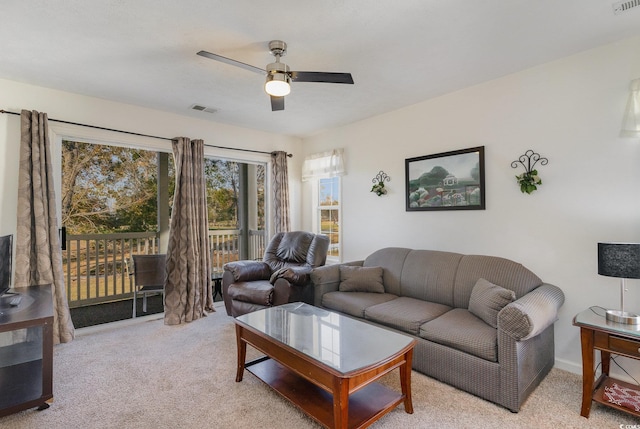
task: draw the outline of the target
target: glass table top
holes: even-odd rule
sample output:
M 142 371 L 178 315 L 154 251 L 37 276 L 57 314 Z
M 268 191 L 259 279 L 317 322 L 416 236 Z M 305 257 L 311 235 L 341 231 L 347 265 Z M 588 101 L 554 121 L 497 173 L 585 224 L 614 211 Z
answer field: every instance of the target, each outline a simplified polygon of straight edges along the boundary
M 368 324 L 340 314 L 302 303 L 291 303 L 263 309 L 237 317 L 237 321 L 262 333 L 344 374 L 375 364 L 397 353 L 412 343 L 414 339 L 408 336 Z
M 574 325 L 579 326 L 590 327 L 609 332 L 627 336 L 640 338 L 640 325 L 635 325 L 616 323 L 606 320 L 606 310 L 599 307 L 592 307 L 577 314 L 574 319 Z

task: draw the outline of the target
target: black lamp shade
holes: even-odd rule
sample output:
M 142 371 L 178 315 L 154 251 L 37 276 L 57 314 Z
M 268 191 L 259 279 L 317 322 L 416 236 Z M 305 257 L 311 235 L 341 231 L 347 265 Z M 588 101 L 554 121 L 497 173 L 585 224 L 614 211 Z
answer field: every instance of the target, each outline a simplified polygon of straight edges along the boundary
M 640 243 L 598 243 L 598 274 L 605 276 L 632 279 L 640 279 Z

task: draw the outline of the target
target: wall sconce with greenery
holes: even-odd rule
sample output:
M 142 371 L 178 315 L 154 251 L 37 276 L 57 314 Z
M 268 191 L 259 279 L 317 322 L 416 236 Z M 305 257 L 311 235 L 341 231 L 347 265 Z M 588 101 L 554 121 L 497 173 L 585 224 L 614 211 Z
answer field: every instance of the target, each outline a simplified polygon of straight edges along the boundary
M 371 180 L 374 184 L 370 192 L 374 192 L 379 196 L 387 194 L 387 189 L 385 188 L 384 181 L 389 182 L 390 178 L 387 174 L 381 171 Z
M 511 163 L 511 168 L 517 168 L 519 164 L 525 168 L 525 172 L 515 176 L 518 184 L 522 193 L 530 194 L 537 189 L 537 186 L 542 184 L 542 182 L 535 167 L 535 166 L 539 161 L 541 165 L 545 165 L 548 163 L 548 159 L 540 156 L 541 155 L 531 150 L 528 150 L 516 160 Z

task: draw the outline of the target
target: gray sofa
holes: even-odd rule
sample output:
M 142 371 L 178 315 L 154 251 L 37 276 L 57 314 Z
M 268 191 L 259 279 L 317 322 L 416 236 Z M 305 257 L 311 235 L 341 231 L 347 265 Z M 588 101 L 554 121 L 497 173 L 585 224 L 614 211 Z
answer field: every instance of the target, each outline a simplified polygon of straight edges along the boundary
M 314 287 L 314 305 L 336 311 L 411 335 L 418 340 L 414 351 L 413 368 L 431 377 L 517 412 L 525 400 L 554 365 L 554 323 L 559 309 L 564 302 L 564 294 L 558 287 L 545 283 L 536 275 L 520 264 L 504 258 L 437 251 L 400 248 L 382 248 L 361 261 L 315 268 L 310 276 Z

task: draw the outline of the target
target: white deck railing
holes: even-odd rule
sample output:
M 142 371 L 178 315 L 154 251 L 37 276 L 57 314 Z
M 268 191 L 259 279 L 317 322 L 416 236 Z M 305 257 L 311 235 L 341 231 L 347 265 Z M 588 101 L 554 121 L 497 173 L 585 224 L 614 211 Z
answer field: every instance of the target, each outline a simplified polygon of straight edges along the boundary
M 71 307 L 78 307 L 129 298 L 132 294 L 132 284 L 128 274 L 128 265 L 133 254 L 158 254 L 158 234 L 152 233 L 124 233 L 102 234 L 66 235 L 66 248 L 63 252 L 63 265 L 68 299 Z M 231 230 L 209 230 L 208 236 L 212 272 L 221 272 L 224 264 L 239 259 L 240 251 L 240 229 Z M 265 231 L 250 230 L 249 235 L 248 259 L 261 259 L 264 252 L 266 237 Z

